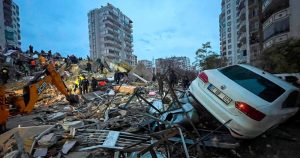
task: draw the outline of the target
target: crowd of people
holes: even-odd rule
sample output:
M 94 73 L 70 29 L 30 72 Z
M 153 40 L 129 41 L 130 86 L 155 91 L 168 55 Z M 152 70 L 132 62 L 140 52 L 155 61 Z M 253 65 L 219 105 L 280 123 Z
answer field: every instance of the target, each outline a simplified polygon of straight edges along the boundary
M 55 68 L 59 68 L 62 64 L 66 64 L 66 67 L 68 67 L 72 64 L 79 64 L 80 61 L 84 59 L 78 58 L 74 55 L 69 55 L 65 58 L 58 53 L 52 54 L 51 49 L 47 52 L 41 50 L 41 52 L 33 51 L 33 47 L 29 45 L 29 51 L 26 52 L 26 54 L 29 54 L 30 59 L 26 61 L 19 59 L 15 61 L 16 68 L 23 73 L 22 76 L 34 75 L 34 72 L 39 71 L 44 69 L 47 64 L 53 64 Z M 107 79 L 98 80 L 92 75 L 79 75 L 74 83 L 73 92 L 80 94 L 84 94 L 95 91 L 100 90 L 105 90 L 109 83 Z M 183 89 L 187 89 L 190 83 L 190 81 L 187 75 L 182 75 L 177 73 L 173 70 L 170 69 L 167 73 L 163 75 L 159 73 L 153 75 L 152 82 L 158 81 L 159 91 L 161 94 L 163 91 L 163 85 L 167 80 L 173 88 L 178 85 L 179 80 L 181 80 L 181 84 Z M 104 65 L 99 58 L 94 63 L 87 55 L 86 70 L 88 74 L 93 74 L 93 70 L 97 72 L 104 73 Z M 128 83 L 129 78 L 127 73 L 121 72 L 116 70 L 114 74 L 114 80 L 115 84 Z M 1 74 L 0 80 L 1 78 L 2 83 L 6 83 L 10 77 L 10 69 L 7 67 L 2 67 L 0 74 Z

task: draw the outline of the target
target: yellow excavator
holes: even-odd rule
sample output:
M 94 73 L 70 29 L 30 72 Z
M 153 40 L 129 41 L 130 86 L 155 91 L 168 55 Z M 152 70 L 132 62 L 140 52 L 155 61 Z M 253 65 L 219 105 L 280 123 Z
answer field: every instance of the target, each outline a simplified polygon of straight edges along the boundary
M 12 96 L 7 96 L 5 90 L 5 86 L 0 84 L 0 122 L 1 130 L 5 129 L 7 120 L 10 115 L 20 113 L 30 113 L 33 109 L 35 104 L 38 100 L 40 94 L 47 88 L 49 84 L 54 85 L 61 93 L 65 95 L 67 100 L 72 104 L 80 102 L 79 101 L 79 97 L 76 95 L 71 94 L 71 93 L 66 86 L 62 78 L 58 72 L 57 72 L 52 64 L 48 64 L 50 65 L 46 65 L 46 67 L 43 72 L 42 72 L 34 77 L 28 84 L 23 87 L 23 95 L 19 96 L 14 95 Z M 13 108 L 16 109 L 16 112 L 12 113 L 10 111 L 9 105 L 13 105 Z

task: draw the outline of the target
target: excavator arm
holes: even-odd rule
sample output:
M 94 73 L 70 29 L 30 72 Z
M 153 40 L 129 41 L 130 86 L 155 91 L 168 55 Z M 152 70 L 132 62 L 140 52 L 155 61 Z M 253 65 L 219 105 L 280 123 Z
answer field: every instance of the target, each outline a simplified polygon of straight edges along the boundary
M 71 104 L 76 103 L 79 101 L 78 96 L 77 96 L 70 94 L 65 84 L 60 75 L 54 68 L 51 64 L 49 64 L 43 73 L 33 79 L 29 84 L 24 87 L 23 92 L 23 96 L 19 96 L 14 99 L 13 98 L 13 103 L 17 108 L 19 112 L 24 113 L 28 113 L 32 111 L 34 107 L 35 104 L 38 100 L 39 95 L 47 88 L 49 84 L 54 85 L 62 94 L 66 96 L 66 98 Z
M 10 99 L 9 99 L 12 105 L 14 105 L 17 110 L 17 113 L 28 113 L 32 111 L 36 102 L 37 102 L 40 95 L 50 84 L 55 86 L 61 93 L 65 95 L 67 100 L 72 104 L 80 102 L 79 101 L 79 99 L 77 95 L 72 95 L 67 88 L 59 73 L 54 69 L 53 65 L 49 64 L 46 69 L 42 73 L 38 75 L 23 88 L 23 95 L 21 96 L 14 96 Z M 8 99 L 6 98 L 5 93 L 4 86 L 0 86 L 0 125 L 5 125 L 8 117 L 9 115 L 9 109 L 7 104 L 6 103 Z

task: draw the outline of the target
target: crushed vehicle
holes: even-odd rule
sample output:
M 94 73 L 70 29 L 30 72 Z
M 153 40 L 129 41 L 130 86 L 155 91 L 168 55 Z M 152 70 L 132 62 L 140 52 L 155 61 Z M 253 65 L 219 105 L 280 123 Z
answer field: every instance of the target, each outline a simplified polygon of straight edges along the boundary
M 198 76 L 191 84 L 188 91 L 201 105 L 199 105 L 210 113 L 220 122 L 226 126 L 229 130 L 232 136 L 239 138 L 249 139 L 254 138 L 283 122 L 295 114 L 296 114 L 300 106 L 300 90 L 296 87 L 288 83 L 269 73 L 252 66 L 244 64 L 240 64 L 216 69 L 206 70 L 199 73 Z

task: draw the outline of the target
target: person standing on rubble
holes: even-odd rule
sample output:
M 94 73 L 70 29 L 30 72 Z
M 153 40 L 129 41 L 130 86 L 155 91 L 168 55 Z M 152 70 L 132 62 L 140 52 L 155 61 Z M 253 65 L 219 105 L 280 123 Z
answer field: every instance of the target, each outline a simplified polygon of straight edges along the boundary
M 6 84 L 9 78 L 9 72 L 8 68 L 4 67 L 1 69 L 1 79 L 4 84 Z
M 75 82 L 74 89 L 75 94 L 78 87 L 79 91 L 80 95 L 82 91 L 82 88 L 80 84 L 82 79 L 84 78 L 82 76 L 78 76 Z
M 91 82 L 91 87 L 92 91 L 96 91 L 97 89 L 97 81 L 93 76 Z
M 170 74 L 169 75 L 169 81 L 172 87 L 173 89 L 176 83 L 177 85 L 177 77 L 174 71 L 175 70 L 171 70 Z
M 36 63 L 35 59 L 32 59 L 30 62 L 31 71 L 35 72 L 36 67 Z
M 88 93 L 89 80 L 84 76 L 83 75 L 83 80 L 81 81 L 82 89 L 82 94 L 84 94 Z
M 189 79 L 187 75 L 184 75 L 183 79 L 182 80 L 183 89 L 186 90 L 188 88 L 189 84 Z
M 119 84 L 121 78 L 120 77 L 120 73 L 117 69 L 114 75 L 114 79 L 117 84 Z
M 156 76 L 157 76 L 158 85 L 159 89 L 159 94 L 161 94 L 162 96 L 163 92 L 163 75 L 162 75 L 159 73 L 158 72 Z
M 91 70 L 91 66 L 92 66 L 90 62 L 87 62 L 86 67 L 87 65 L 87 71 L 90 72 L 91 72 L 92 68 Z

